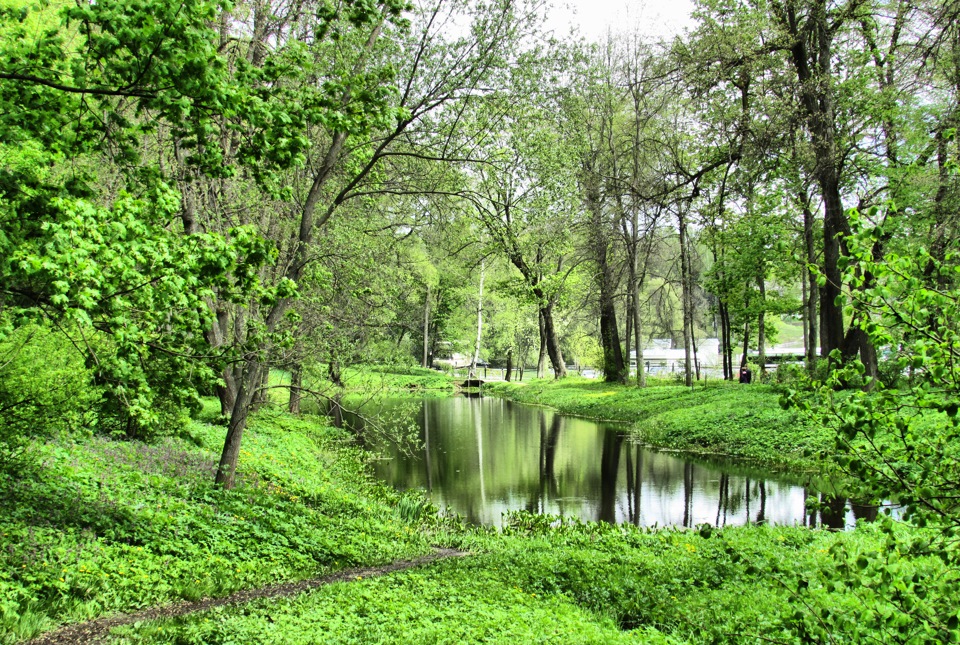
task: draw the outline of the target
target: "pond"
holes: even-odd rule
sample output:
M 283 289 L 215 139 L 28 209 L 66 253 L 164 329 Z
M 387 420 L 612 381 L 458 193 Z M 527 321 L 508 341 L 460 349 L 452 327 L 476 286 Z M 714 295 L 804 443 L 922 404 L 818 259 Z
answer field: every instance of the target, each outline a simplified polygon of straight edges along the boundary
M 842 498 L 821 512 L 807 513 L 805 499 L 816 492 L 799 479 L 746 467 L 729 461 L 696 459 L 680 454 L 656 451 L 630 441 L 623 425 L 566 417 L 546 409 L 519 404 L 497 398 L 459 396 L 421 401 L 413 414 L 420 432 L 421 450 L 409 455 L 389 445 L 380 447 L 383 457 L 375 463 L 375 475 L 400 490 L 422 489 L 439 508 L 447 508 L 474 524 L 500 526 L 504 512 L 518 510 L 637 525 L 691 527 L 705 523 L 718 526 L 765 522 L 794 525 L 850 527 L 858 517 L 875 518 L 875 507 L 855 507 L 845 512 Z

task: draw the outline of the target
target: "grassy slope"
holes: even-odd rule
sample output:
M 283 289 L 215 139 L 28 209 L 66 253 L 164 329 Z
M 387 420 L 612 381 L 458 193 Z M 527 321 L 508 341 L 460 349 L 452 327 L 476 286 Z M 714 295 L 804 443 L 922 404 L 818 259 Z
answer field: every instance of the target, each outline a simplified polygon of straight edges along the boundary
M 823 429 L 797 412 L 782 409 L 779 404 L 779 396 L 769 385 L 742 385 L 718 381 L 691 389 L 675 385 L 657 385 L 642 389 L 628 386 L 613 385 L 590 379 L 570 378 L 561 381 L 537 380 L 522 384 L 495 383 L 487 386 L 488 391 L 520 402 L 546 405 L 567 414 L 632 423 L 634 432 L 642 441 L 658 447 L 705 453 L 720 453 L 767 463 L 793 467 L 807 467 L 811 465 L 805 453 L 829 446 L 830 436 Z
M 0 554 L 0 641 L 11 641 L 63 622 L 184 598 L 225 594 L 236 589 L 310 576 L 345 566 L 375 564 L 424 552 L 430 543 L 472 550 L 475 555 L 383 577 L 331 585 L 294 598 L 258 601 L 170 620 L 132 625 L 116 631 L 118 643 L 424 643 L 517 642 L 568 643 L 792 642 L 804 621 L 816 621 L 817 611 L 841 612 L 853 626 L 873 590 L 823 581 L 864 554 L 884 552 L 884 536 L 873 526 L 846 534 L 768 526 L 696 531 L 655 531 L 601 524 L 560 524 L 553 518 L 516 514 L 503 533 L 467 530 L 450 521 L 404 522 L 415 502 L 383 489 L 362 475 L 359 456 L 336 430 L 280 415 L 258 416 L 245 440 L 240 487 L 230 494 L 214 490 L 209 481 L 224 429 L 199 422 L 192 427 L 193 441 L 169 440 L 153 445 L 92 439 L 52 441 L 37 447 L 35 467 L 5 472 L 0 483 L 2 550 Z M 562 384 L 535 383 L 523 395 L 581 414 L 656 422 L 664 429 L 685 415 L 702 420 L 707 412 L 747 406 L 755 416 L 775 404 L 775 395 L 761 387 L 687 393 L 680 388 L 653 388 L 641 394 L 590 382 L 569 381 Z M 899 563 L 904 578 L 919 569 L 936 569 L 935 561 L 905 559 Z M 770 411 L 770 426 L 788 421 Z
M 475 552 L 474 556 L 440 562 L 422 570 L 328 586 L 292 599 L 260 601 L 241 608 L 219 609 L 187 617 L 132 626 L 119 631 L 119 642 L 196 644 L 405 643 L 749 643 L 792 642 L 799 625 L 824 609 L 856 619 L 871 591 L 821 584 L 822 574 L 881 547 L 883 540 L 878 531 L 868 528 L 850 534 L 792 528 L 752 527 L 699 532 L 666 530 L 650 533 L 632 527 L 595 524 L 552 527 L 540 518 L 522 518 L 505 534 L 466 534 L 447 538 Z M 916 570 L 936 568 L 936 561 L 902 562 L 905 577 Z
M 426 552 L 430 546 L 391 507 L 399 496 L 367 480 L 353 451 L 342 447 L 339 431 L 291 418 L 261 414 L 244 440 L 238 489 L 225 493 L 212 488 L 212 477 L 225 429 L 199 422 L 191 427 L 193 441 L 169 439 L 154 445 L 97 438 L 51 441 L 35 447 L 32 462 L 0 474 L 0 643 L 32 635 L 55 625 L 180 599 L 195 599 L 284 580 L 300 579 L 347 566 L 381 563 Z

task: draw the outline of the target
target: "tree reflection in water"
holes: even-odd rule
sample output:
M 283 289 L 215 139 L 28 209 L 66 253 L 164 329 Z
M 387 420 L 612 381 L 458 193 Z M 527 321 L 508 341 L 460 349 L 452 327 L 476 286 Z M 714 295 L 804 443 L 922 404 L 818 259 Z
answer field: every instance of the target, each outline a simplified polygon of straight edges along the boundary
M 856 518 L 876 515 L 876 507 L 859 505 L 852 514 L 844 511 L 844 500 L 824 500 L 824 510 L 809 517 L 804 503 L 808 495 L 821 495 L 805 481 L 720 460 L 691 459 L 682 455 L 653 451 L 630 440 L 623 426 L 561 416 L 542 408 L 525 406 L 494 398 L 425 399 L 413 419 L 419 423 L 423 450 L 414 458 L 381 445 L 386 458 L 375 462 L 375 474 L 400 489 L 425 489 L 437 505 L 461 514 L 472 523 L 499 526 L 504 512 L 517 509 L 610 522 L 628 522 L 640 526 L 695 526 L 699 524 L 730 525 L 753 523 L 848 525 Z

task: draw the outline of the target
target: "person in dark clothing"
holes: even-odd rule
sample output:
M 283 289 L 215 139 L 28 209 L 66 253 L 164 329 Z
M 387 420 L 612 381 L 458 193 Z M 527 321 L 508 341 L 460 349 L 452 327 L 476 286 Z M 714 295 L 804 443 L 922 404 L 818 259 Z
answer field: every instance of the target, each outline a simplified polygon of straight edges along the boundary
M 747 384 L 751 383 L 752 377 L 752 371 L 745 365 L 741 367 L 739 375 L 739 383 Z

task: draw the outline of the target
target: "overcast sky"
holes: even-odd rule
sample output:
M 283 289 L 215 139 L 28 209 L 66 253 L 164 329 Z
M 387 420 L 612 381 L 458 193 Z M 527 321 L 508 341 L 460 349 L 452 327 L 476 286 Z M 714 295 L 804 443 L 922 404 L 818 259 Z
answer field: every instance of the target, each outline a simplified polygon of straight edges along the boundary
M 590 40 L 602 40 L 610 29 L 614 34 L 625 31 L 649 35 L 667 37 L 680 33 L 684 27 L 690 27 L 692 23 L 689 15 L 693 5 L 691 0 L 554 0 L 556 7 L 550 15 L 548 26 L 559 35 L 567 33 L 571 25 L 576 25 L 584 36 Z

